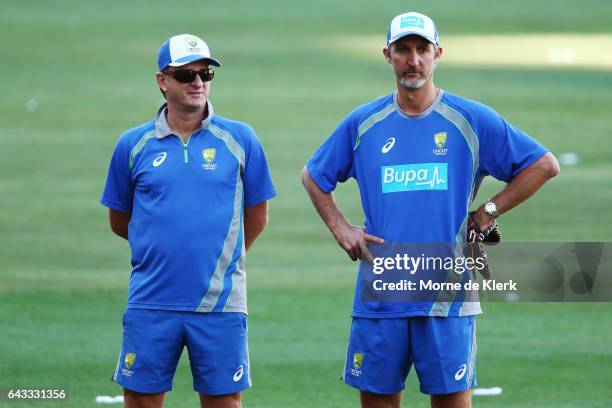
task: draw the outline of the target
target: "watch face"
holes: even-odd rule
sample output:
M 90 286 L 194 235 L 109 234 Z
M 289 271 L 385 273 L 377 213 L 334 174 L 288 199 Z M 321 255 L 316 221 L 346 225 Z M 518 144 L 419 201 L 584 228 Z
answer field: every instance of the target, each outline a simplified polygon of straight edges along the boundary
M 496 206 L 494 203 L 490 202 L 485 204 L 485 211 L 488 213 L 496 213 Z

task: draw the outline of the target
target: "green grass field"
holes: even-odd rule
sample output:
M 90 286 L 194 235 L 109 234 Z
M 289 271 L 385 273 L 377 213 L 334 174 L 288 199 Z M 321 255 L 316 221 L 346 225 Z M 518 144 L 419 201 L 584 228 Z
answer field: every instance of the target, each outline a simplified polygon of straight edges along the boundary
M 0 387 L 64 387 L 70 391 L 70 402 L 47 405 L 55 407 L 95 407 L 95 395 L 120 395 L 121 389 L 109 380 L 118 355 L 129 274 L 128 244 L 110 232 L 105 208 L 98 204 L 112 148 L 122 131 L 151 119 L 161 100 L 154 81 L 157 47 L 172 34 L 187 32 L 202 36 L 224 65 L 215 76 L 211 98 L 218 114 L 251 123 L 265 146 L 279 195 L 271 204 L 269 226 L 248 256 L 251 361 L 254 388 L 244 393 L 244 407 L 357 407 L 357 393 L 339 381 L 344 360 L 356 267 L 341 251 L 316 216 L 299 182 L 299 172 L 308 157 L 350 109 L 394 89 L 392 73 L 383 60 L 356 54 L 354 45 L 328 47 L 344 36 L 379 36 L 382 48 L 387 23 L 394 15 L 412 8 L 430 14 L 438 24 L 442 42 L 453 35 L 582 34 L 587 44 L 591 34 L 611 34 L 612 6 L 603 0 L 485 3 L 477 1 L 373 1 L 288 3 L 276 0 L 216 2 L 56 2 L 4 0 L 0 6 L 0 26 L 3 82 L 0 106 Z M 488 103 L 519 127 L 538 138 L 556 154 L 575 152 L 580 159 L 577 165 L 566 168 L 533 199 L 500 220 L 508 240 L 515 241 L 612 241 L 611 125 L 612 72 L 609 67 L 574 67 L 570 64 L 530 67 L 442 64 L 436 74 L 436 84 L 449 91 Z M 474 397 L 475 407 L 612 407 L 612 304 L 513 304 L 489 303 L 478 321 L 478 379 L 481 387 L 502 386 L 504 394 L 494 397 Z M 176 375 L 174 391 L 168 395 L 167 407 L 198 406 L 185 357 Z M 354 183 L 348 183 L 336 192 L 342 208 L 354 223 L 361 223 L 361 210 Z M 410 373 L 404 406 L 428 407 L 428 398 L 418 392 L 416 378 Z M 491 181 L 480 191 L 480 202 L 502 186 Z M 0 406 L 43 407 L 44 403 L 4 403 Z M 606 42 L 598 52 L 609 56 L 612 52 Z

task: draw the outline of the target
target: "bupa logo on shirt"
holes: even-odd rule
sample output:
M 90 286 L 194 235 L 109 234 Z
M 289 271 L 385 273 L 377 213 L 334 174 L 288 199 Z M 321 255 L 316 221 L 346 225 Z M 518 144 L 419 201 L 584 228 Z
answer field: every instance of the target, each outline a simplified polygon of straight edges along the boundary
M 389 193 L 407 191 L 436 190 L 448 190 L 447 175 L 447 163 L 418 163 L 412 164 L 385 166 L 381 166 L 381 175 L 382 189 L 383 193 Z

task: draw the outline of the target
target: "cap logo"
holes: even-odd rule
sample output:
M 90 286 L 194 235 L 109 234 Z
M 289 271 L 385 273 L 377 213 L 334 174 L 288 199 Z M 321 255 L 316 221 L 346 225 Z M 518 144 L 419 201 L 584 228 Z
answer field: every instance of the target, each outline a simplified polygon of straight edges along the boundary
M 402 17 L 400 24 L 400 28 L 415 27 L 419 28 L 424 29 L 424 21 L 421 17 L 415 16 L 405 16 L 407 17 Z
M 196 46 L 198 41 L 197 38 L 196 38 L 192 36 L 187 36 L 186 35 L 185 40 L 191 47 L 195 47 Z

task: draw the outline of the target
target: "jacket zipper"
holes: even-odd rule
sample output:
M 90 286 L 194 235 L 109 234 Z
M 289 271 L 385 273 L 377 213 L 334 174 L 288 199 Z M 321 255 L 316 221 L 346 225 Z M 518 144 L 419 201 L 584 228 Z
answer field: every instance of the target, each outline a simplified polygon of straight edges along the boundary
M 182 138 L 180 136 L 176 135 L 175 135 L 179 140 L 183 146 L 184 158 L 184 163 L 187 164 L 189 163 L 188 156 L 188 144 L 191 138 L 191 135 L 187 140 L 187 142 L 183 142 Z

